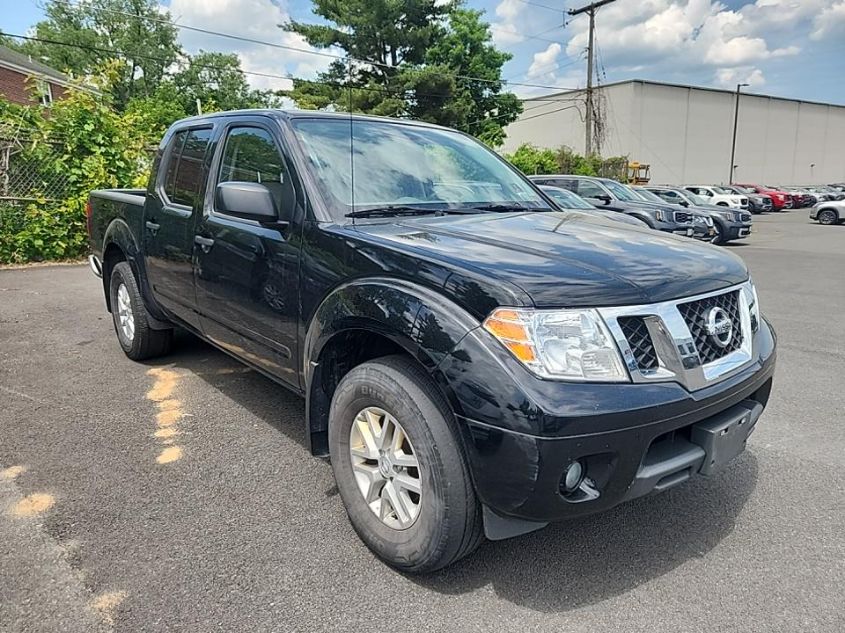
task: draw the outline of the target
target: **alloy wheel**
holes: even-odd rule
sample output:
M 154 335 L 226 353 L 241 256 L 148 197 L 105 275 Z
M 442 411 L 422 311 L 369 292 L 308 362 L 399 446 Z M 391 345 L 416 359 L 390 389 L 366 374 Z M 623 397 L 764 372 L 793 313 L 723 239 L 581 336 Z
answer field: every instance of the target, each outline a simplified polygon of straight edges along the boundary
M 419 461 L 406 433 L 394 416 L 379 407 L 367 407 L 358 413 L 351 427 L 349 449 L 351 462 L 357 485 L 371 511 L 386 525 L 397 530 L 406 529 L 414 523 L 420 514 L 422 497 L 422 485 Z
M 134 315 L 132 309 L 129 292 L 125 284 L 121 282 L 117 290 L 117 308 L 120 328 L 126 339 L 131 342 L 134 339 L 135 327 Z

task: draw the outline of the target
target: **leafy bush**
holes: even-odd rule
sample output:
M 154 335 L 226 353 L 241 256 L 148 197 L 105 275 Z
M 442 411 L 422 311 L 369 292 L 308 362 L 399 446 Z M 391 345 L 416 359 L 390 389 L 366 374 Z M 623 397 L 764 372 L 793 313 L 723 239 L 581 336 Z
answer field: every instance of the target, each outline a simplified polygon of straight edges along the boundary
M 24 107 L 3 103 L 0 109 L 0 126 L 11 130 L 19 122 L 26 122 L 28 140 L 22 151 L 12 160 L 27 161 L 38 166 L 37 182 L 49 182 L 51 175 L 61 174 L 67 184 L 62 200 L 51 200 L 45 191 L 33 193 L 35 200 L 23 205 L 0 207 L 0 263 L 15 263 L 79 257 L 86 251 L 85 205 L 91 189 L 143 186 L 149 169 L 149 155 L 145 148 L 158 140 L 150 135 L 159 133 L 159 129 L 150 130 L 149 119 L 145 112 L 135 110 L 120 114 L 114 112 L 105 98 L 87 91 L 71 90 L 65 99 L 54 103 L 47 116 L 42 116 L 38 106 Z
M 568 174 L 590 176 L 601 176 L 624 181 L 627 157 L 620 157 L 602 158 L 595 155 L 588 157 L 581 156 L 565 145 L 557 149 L 539 148 L 529 142 L 518 147 L 514 153 L 503 156 L 526 175 L 559 174 Z

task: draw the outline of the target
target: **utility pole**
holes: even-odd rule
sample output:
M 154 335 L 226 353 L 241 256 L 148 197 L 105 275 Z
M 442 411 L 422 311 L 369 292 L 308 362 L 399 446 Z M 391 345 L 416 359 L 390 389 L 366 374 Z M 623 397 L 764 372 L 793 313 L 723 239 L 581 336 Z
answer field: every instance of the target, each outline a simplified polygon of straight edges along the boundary
M 736 143 L 738 123 L 738 118 L 740 94 L 741 88 L 749 86 L 749 83 L 738 83 L 736 88 L 735 107 L 732 145 L 730 166 L 729 185 L 733 185 L 734 171 L 736 167 L 734 163 L 735 157 Z
M 617 0 L 600 0 L 577 9 L 568 10 L 568 14 L 573 17 L 586 12 L 589 16 L 589 29 L 587 71 L 586 98 L 586 109 L 585 122 L 586 126 L 585 149 L 585 156 L 592 156 L 593 118 L 593 80 L 594 46 L 595 16 L 598 8 L 616 1 Z

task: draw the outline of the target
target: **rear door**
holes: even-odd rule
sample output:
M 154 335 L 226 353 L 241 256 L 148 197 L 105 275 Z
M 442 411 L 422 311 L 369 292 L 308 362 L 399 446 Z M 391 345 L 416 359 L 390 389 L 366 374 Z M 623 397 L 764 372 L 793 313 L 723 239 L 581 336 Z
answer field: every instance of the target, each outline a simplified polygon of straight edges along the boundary
M 207 170 L 208 149 L 212 133 L 212 125 L 179 129 L 169 140 L 162 157 L 153 191 L 148 192 L 144 216 L 144 256 L 147 277 L 155 299 L 167 312 L 195 329 L 200 329 L 199 318 L 196 312 L 196 298 L 192 260 L 194 248 L 194 227 L 201 209 Z
M 297 342 L 299 291 L 298 285 L 300 241 L 298 235 L 301 225 L 303 193 L 279 135 L 277 123 L 258 117 L 251 119 L 240 118 L 223 129 L 209 179 L 206 206 L 196 229 L 197 299 L 205 334 L 215 343 L 266 371 L 298 387 Z M 247 182 L 264 184 L 270 191 L 278 211 L 287 210 L 286 216 L 295 219 L 287 226 L 267 224 L 226 214 L 217 208 L 215 190 L 220 182 Z

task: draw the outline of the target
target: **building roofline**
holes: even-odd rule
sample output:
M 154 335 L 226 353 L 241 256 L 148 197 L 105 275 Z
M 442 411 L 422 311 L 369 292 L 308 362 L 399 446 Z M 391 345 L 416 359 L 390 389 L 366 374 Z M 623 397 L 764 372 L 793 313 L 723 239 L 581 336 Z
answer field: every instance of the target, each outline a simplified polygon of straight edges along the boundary
M 26 55 L 4 46 L 0 45 L 0 67 L 6 68 L 23 75 L 39 78 L 67 88 L 78 89 L 97 94 L 100 92 L 95 89 L 75 82 L 73 78 L 40 62 L 33 60 Z
M 676 88 L 720 93 L 734 95 L 736 91 L 722 88 L 665 82 L 636 78 L 603 84 L 594 88 L 596 90 L 628 84 L 637 84 Z M 801 99 L 744 91 L 743 96 L 764 98 L 808 104 L 841 108 L 845 108 L 845 104 L 823 102 Z M 566 90 L 533 97 L 526 97 L 521 101 L 528 102 L 579 92 L 584 93 L 584 88 Z

